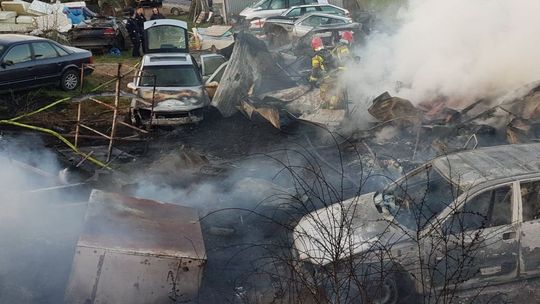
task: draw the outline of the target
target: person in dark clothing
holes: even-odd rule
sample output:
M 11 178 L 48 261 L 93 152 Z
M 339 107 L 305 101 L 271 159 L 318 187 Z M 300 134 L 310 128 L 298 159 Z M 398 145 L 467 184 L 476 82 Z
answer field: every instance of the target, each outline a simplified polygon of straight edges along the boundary
M 154 7 L 152 10 L 153 13 L 151 17 L 150 16 L 150 20 L 165 19 L 165 16 L 159 12 L 158 8 Z
M 135 19 L 134 18 L 134 11 L 135 10 L 131 9 L 126 12 L 127 13 L 125 14 L 129 16 L 127 20 L 126 27 L 127 30 L 131 41 L 133 46 L 132 52 L 132 56 L 135 57 L 139 57 L 141 56 L 140 51 L 141 44 L 139 27 Z
M 140 43 L 143 47 L 144 50 L 145 39 L 144 38 L 144 22 L 146 22 L 147 21 L 144 15 L 144 11 L 142 7 L 138 7 L 135 14 L 134 18 L 136 22 L 139 34 L 139 37 Z

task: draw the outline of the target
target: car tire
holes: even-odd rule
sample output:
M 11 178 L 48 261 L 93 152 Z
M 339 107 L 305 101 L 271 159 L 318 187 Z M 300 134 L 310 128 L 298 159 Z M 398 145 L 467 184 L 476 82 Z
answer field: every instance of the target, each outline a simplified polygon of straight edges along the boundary
M 69 69 L 63 73 L 61 78 L 60 85 L 61 88 L 66 91 L 71 91 L 77 88 L 80 84 L 80 74 L 78 70 L 74 69 Z
M 179 16 L 181 13 L 181 11 L 177 8 L 172 8 L 171 10 L 171 14 L 175 16 Z

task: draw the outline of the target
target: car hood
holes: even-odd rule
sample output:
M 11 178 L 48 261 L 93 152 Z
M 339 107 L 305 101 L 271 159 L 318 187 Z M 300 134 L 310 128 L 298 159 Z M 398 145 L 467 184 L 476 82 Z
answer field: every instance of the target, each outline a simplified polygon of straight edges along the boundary
M 154 96 L 154 111 L 159 112 L 164 112 L 187 111 L 203 107 L 209 105 L 209 99 L 201 87 L 192 87 L 188 88 L 156 88 L 155 94 L 152 88 L 138 88 L 138 96 L 144 100 L 144 104 L 139 105 L 145 108 L 151 108 L 152 96 Z M 190 100 L 198 100 L 194 103 Z
M 294 241 L 294 247 L 300 260 L 308 261 L 314 264 L 325 265 L 335 260 L 336 255 L 340 259 L 363 252 L 368 251 L 385 236 L 385 243 L 403 238 L 404 231 L 396 226 L 391 215 L 387 213 L 380 213 L 374 205 L 374 193 L 368 193 L 315 211 L 303 217 L 293 231 Z M 389 236 L 394 240 L 389 240 Z

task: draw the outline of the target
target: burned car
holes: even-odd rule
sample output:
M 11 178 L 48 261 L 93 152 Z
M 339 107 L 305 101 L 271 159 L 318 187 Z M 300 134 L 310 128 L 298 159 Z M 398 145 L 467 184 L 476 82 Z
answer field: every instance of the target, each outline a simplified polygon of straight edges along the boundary
M 125 49 L 128 38 L 125 26 L 122 22 L 114 17 L 108 17 L 98 16 L 89 20 L 83 21 L 71 29 L 68 33 L 68 35 L 71 45 L 81 48 L 91 50 L 99 50 L 105 52 L 114 47 L 121 49 Z
M 328 282 L 325 286 L 332 299 L 346 293 L 350 303 L 356 303 L 367 294 L 377 303 L 396 303 L 410 294 L 423 294 L 427 300 L 438 296 L 540 276 L 540 240 L 536 234 L 540 223 L 540 143 L 489 147 L 442 156 L 414 170 L 381 191 L 362 195 L 315 211 L 303 217 L 294 229 L 294 252 L 305 269 L 316 269 L 318 273 L 324 273 L 325 267 L 341 268 L 343 276 L 354 274 L 354 280 L 344 288 L 332 288 Z
M 200 122 L 203 118 L 203 111 L 209 105 L 210 101 L 203 82 L 203 75 L 210 75 L 221 65 L 212 63 L 215 56 L 201 56 L 201 69 L 193 56 L 188 53 L 188 42 L 187 25 L 184 21 L 163 19 L 145 22 L 145 33 L 146 37 L 144 47 L 145 53 L 134 81 L 127 85 L 138 96 L 131 101 L 131 120 L 134 125 L 143 126 L 174 126 Z

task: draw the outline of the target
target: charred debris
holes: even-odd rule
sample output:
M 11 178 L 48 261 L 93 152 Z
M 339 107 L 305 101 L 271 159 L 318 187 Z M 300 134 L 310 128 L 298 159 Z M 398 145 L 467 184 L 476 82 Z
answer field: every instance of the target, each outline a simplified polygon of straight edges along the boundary
M 305 199 L 279 183 L 272 174 L 264 175 L 257 171 L 267 167 L 268 159 L 244 165 L 252 154 L 268 154 L 272 151 L 300 146 L 323 167 L 345 179 L 351 191 L 343 196 L 355 196 L 363 169 L 395 179 L 431 158 L 462 150 L 470 150 L 486 146 L 540 141 L 540 85 L 532 84 L 507 95 L 478 100 L 459 110 L 448 108 L 444 98 L 421 104 L 385 92 L 374 98 L 367 109 L 357 106 L 347 94 L 340 108 L 329 108 L 321 98 L 320 89 L 309 86 L 306 80 L 310 67 L 310 54 L 301 40 L 273 51 L 255 36 L 241 32 L 235 38 L 234 48 L 212 100 L 213 109 L 202 124 L 174 130 L 128 128 L 123 141 L 117 140 L 110 127 L 96 131 L 110 142 L 104 146 L 94 137 L 79 137 L 79 154 L 65 149 L 58 149 L 62 165 L 57 172 L 45 172 L 35 163 L 21 161 L 11 154 L 8 162 L 26 174 L 48 181 L 41 187 L 24 192 L 25 200 L 31 200 L 45 193 L 60 193 L 54 197 L 60 201 L 64 192 L 88 195 L 90 201 L 76 204 L 87 206 L 77 239 L 73 258 L 65 296 L 72 303 L 98 302 L 102 299 L 118 299 L 118 290 L 128 293 L 132 304 L 171 300 L 176 303 L 188 302 L 201 295 L 200 289 L 232 292 L 232 302 L 247 301 L 249 279 L 239 282 L 234 280 L 249 267 L 256 267 L 231 258 L 241 247 L 218 251 L 234 239 L 253 242 L 255 229 L 266 241 L 277 226 L 260 227 L 259 220 L 228 213 L 208 225 L 203 220 L 220 208 L 264 210 L 278 209 L 285 213 L 291 213 L 286 205 L 292 201 Z M 114 192 L 145 196 L 149 192 L 141 191 L 150 181 L 167 187 L 154 187 L 150 193 L 168 193 L 181 206 L 125 196 Z M 279 296 L 253 292 L 259 295 L 256 301 L 275 299 Z M 278 290 L 271 281 L 252 288 Z M 125 96 L 119 79 L 114 97 Z M 3 124 L 7 134 L 16 134 L 13 124 Z M 225 265 L 233 267 L 222 282 L 217 277 L 223 276 Z M 128 113 L 120 111 L 112 120 L 125 122 L 121 116 Z M 264 201 L 274 193 L 270 189 L 281 194 L 276 200 Z M 94 157 L 103 160 L 104 167 L 88 160 Z M 226 193 L 227 199 L 220 201 L 220 193 Z M 343 155 L 337 162 L 336 151 Z M 217 299 L 209 296 L 208 304 Z M 59 126 L 49 125 L 52 130 Z

